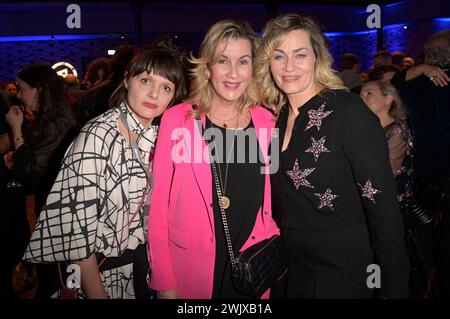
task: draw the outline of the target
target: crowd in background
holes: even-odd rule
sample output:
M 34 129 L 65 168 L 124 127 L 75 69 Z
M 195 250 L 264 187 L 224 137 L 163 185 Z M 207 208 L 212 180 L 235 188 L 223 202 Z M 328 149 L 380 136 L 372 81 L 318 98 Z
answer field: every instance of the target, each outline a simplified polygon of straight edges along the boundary
M 209 165 L 203 166 L 201 176 L 182 165 L 170 162 L 170 129 L 196 127 L 196 119 L 202 119 L 203 126 L 221 130 L 234 129 L 234 139 L 243 130 L 275 126 L 280 130 L 281 167 L 277 175 L 258 180 L 255 165 L 230 166 L 230 194 L 247 206 L 233 208 L 252 212 L 246 221 L 231 209 L 229 214 L 239 248 L 251 246 L 256 237 L 279 233 L 285 238 L 291 257 L 288 274 L 273 287 L 272 298 L 369 298 L 371 293 L 359 285 L 366 272 L 360 266 L 371 261 L 373 248 L 375 260 L 387 268 L 384 281 L 401 281 L 400 267 L 409 268 L 408 287 L 386 284 L 384 292 L 388 297 L 450 298 L 450 85 L 450 30 L 441 31 L 430 37 L 424 48 L 423 62 L 402 52 L 379 51 L 373 57 L 373 67 L 361 73 L 357 55 L 348 53 L 339 58 L 339 73 L 331 70 L 332 61 L 319 29 L 307 19 L 294 15 L 286 15 L 267 23 L 261 46 L 249 24 L 233 21 L 212 26 L 203 43 L 197 59 L 163 41 L 139 50 L 131 45 L 120 46 L 112 58 L 100 57 L 88 64 L 83 80 L 71 74 L 61 78 L 46 63 L 23 66 L 15 79 L 0 84 L 0 190 L 5 227 L 1 235 L 7 251 L 0 262 L 1 296 L 14 297 L 12 283 L 13 270 L 19 265 L 23 288 L 32 289 L 36 284 L 55 281 L 60 271 L 55 265 L 33 264 L 28 261 L 69 261 L 87 258 L 99 250 L 105 255 L 92 261 L 100 264 L 104 256 L 119 256 L 150 240 L 149 260 L 154 266 L 155 279 L 150 276 L 150 288 L 159 291 L 158 297 L 242 298 L 225 277 L 230 275 L 226 245 L 220 221 L 220 197 L 212 186 Z M 108 195 L 104 202 L 96 202 L 98 211 L 107 210 L 107 218 L 98 217 L 102 230 L 90 229 L 87 217 L 78 231 L 54 245 L 78 241 L 87 228 L 93 238 L 78 247 L 77 257 L 69 249 L 61 250 L 64 258 L 51 251 L 55 258 L 33 257 L 34 246 L 27 247 L 27 262 L 21 260 L 33 233 L 26 212 L 26 196 L 33 196 L 39 231 L 57 208 L 64 214 L 73 188 L 82 198 L 88 195 L 79 188 L 102 182 L 97 178 L 86 182 L 86 176 L 95 173 L 105 157 L 116 162 L 108 169 L 111 179 L 94 191 L 101 197 L 123 181 L 118 176 L 132 179 L 139 187 L 123 188 L 125 213 L 142 212 L 142 225 L 150 208 L 149 236 L 146 227 L 112 215 Z M 162 90 L 156 98 L 153 91 L 148 94 L 158 102 L 166 90 L 171 90 L 170 98 L 163 101 L 148 124 L 133 104 L 140 94 L 133 86 L 142 74 L 152 75 L 146 81 L 160 81 Z M 118 126 L 107 156 L 100 140 L 89 152 L 100 157 L 88 167 L 76 166 L 78 151 L 86 155 L 90 135 L 108 139 L 106 124 L 113 120 L 120 122 L 122 112 L 129 118 Z M 109 297 L 134 298 L 138 291 L 117 284 L 118 277 L 133 277 L 121 264 L 100 270 Z M 349 262 L 344 285 L 338 273 L 318 271 L 322 254 L 329 264 L 341 265 L 339 258 L 329 257 L 344 244 L 356 260 Z M 306 78 L 306 93 L 285 80 L 297 72 Z M 36 298 L 48 298 L 55 287 L 40 284 L 36 292 Z M 226 188 L 229 164 L 218 166 L 221 188 Z M 180 229 L 193 222 L 201 235 L 186 235 Z M 207 180 L 206 188 L 196 193 L 191 189 L 200 177 Z M 195 247 L 196 257 L 189 262 L 182 245 Z M 215 229 L 216 241 L 206 248 L 208 227 Z M 106 297 L 85 286 L 84 297 Z M 71 171 L 83 170 L 83 181 L 71 178 Z M 183 258 L 199 272 L 186 274 Z M 124 139 L 114 154 L 112 147 L 120 134 Z M 200 207 L 201 198 L 206 198 L 214 209 Z M 327 239 L 312 232 L 318 230 L 331 232 Z M 197 207 L 195 218 L 182 205 Z M 111 226 L 111 216 L 120 221 L 120 229 Z M 135 144 L 144 164 L 133 157 Z M 234 87 L 233 96 L 220 86 Z M 160 143 L 155 144 L 161 120 Z M 240 67 L 227 72 L 226 64 L 232 69 L 236 62 Z M 169 51 L 158 51 L 157 47 L 171 47 Z M 317 246 L 304 244 L 309 240 L 318 242 Z M 110 98 L 123 91 L 120 100 Z M 266 150 L 261 146 L 261 157 L 267 156 Z M 127 155 L 138 168 L 126 162 Z M 114 172 L 114 165 L 126 171 Z M 346 229 L 337 235 L 337 226 Z M 182 122 L 188 113 L 192 120 Z M 172 104 L 187 102 L 171 109 Z M 197 279 L 204 283 L 204 287 L 195 283 Z M 228 156 L 226 141 L 223 153 Z M 399 239 L 405 245 L 395 246 Z M 167 56 L 176 55 L 179 60 Z

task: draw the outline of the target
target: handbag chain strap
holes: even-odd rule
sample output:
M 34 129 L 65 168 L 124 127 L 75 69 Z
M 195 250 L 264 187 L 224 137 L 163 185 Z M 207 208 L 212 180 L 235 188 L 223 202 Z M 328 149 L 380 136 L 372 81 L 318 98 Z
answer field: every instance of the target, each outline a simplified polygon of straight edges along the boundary
M 231 264 L 234 269 L 236 262 L 233 249 L 232 247 L 231 238 L 229 231 L 226 215 L 224 209 L 221 205 L 218 205 L 221 213 L 222 221 L 225 235 L 227 244 L 227 246 L 230 257 Z M 214 163 L 212 161 L 211 163 L 212 171 L 214 176 L 215 184 L 218 197 L 219 198 L 221 198 L 221 190 L 219 184 L 216 167 Z
M 236 260 L 233 249 L 231 241 L 231 237 L 229 231 L 229 229 L 225 212 L 222 206 L 218 204 L 220 212 L 227 244 L 227 248 L 229 253 L 232 268 L 234 268 L 236 264 Z M 222 194 L 220 186 L 217 172 L 215 163 L 213 158 L 210 158 L 211 162 L 211 167 L 214 179 L 214 183 L 216 188 L 216 190 L 218 197 L 218 201 L 222 196 Z M 203 134 L 203 126 L 200 117 L 196 117 L 196 121 L 200 131 L 200 133 L 205 142 L 209 146 L 209 141 L 205 140 Z M 210 154 L 211 156 L 211 151 Z

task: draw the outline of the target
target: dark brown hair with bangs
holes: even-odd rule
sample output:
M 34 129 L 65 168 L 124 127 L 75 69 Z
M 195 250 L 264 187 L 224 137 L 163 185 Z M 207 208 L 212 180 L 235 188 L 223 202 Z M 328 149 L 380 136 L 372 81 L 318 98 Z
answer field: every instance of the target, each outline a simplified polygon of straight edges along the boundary
M 127 81 L 131 78 L 140 74 L 143 72 L 151 73 L 152 72 L 156 75 L 161 76 L 172 82 L 175 86 L 175 93 L 171 105 L 180 103 L 186 94 L 186 83 L 184 69 L 184 55 L 176 48 L 172 45 L 164 42 L 163 44 L 147 46 L 139 50 L 127 66 L 125 73 L 125 80 Z M 127 102 L 127 90 L 122 80 L 122 82 L 112 95 L 109 101 L 111 107 L 117 107 L 122 103 Z

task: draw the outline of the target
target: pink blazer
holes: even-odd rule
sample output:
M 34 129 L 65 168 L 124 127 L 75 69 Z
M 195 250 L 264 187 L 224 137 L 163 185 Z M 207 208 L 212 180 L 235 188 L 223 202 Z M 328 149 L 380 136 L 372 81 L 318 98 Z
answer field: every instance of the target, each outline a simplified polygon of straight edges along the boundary
M 215 233 L 212 203 L 212 177 L 209 161 L 202 160 L 203 152 L 207 147 L 201 136 L 195 119 L 186 115 L 192 108 L 191 104 L 182 103 L 165 111 L 161 123 L 154 159 L 153 170 L 155 181 L 152 192 L 148 231 L 149 247 L 149 257 L 152 269 L 149 285 L 152 289 L 159 291 L 164 290 L 178 289 L 181 298 L 196 298 L 209 299 L 212 295 L 215 254 Z M 259 210 L 253 231 L 240 251 L 276 234 L 280 231 L 272 218 L 270 178 L 267 159 L 268 149 L 273 128 L 275 123 L 272 114 L 259 106 L 255 106 L 250 112 L 260 147 L 266 163 L 265 185 L 263 207 Z M 201 116 L 203 127 L 205 124 L 205 116 Z

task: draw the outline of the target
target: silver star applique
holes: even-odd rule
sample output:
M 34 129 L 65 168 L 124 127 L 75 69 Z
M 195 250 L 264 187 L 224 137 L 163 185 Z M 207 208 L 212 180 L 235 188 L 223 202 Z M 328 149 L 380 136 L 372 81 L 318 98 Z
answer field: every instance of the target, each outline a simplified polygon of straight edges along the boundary
M 328 207 L 333 211 L 334 211 L 333 200 L 338 197 L 340 196 L 332 194 L 332 192 L 330 188 L 327 188 L 327 189 L 324 194 L 316 193 L 314 195 L 319 198 L 320 202 L 318 208 L 319 209 L 320 209 L 326 206 L 327 207 Z
M 324 144 L 326 140 L 326 136 L 323 136 L 320 140 L 315 140 L 312 136 L 311 139 L 312 144 L 311 147 L 305 150 L 305 152 L 308 152 L 313 153 L 316 163 L 319 157 L 322 152 L 330 152 L 324 145 Z
M 305 131 L 314 126 L 316 126 L 319 132 L 322 122 L 322 120 L 333 112 L 334 111 L 328 111 L 324 112 L 325 104 L 324 102 L 317 110 L 310 110 L 308 111 L 309 121 L 306 128 L 305 127 Z
M 373 202 L 374 205 L 375 203 L 374 195 L 381 192 L 381 191 L 374 188 L 372 186 L 370 178 L 369 178 L 364 185 L 361 185 L 359 182 L 358 185 L 360 186 L 361 190 L 361 196 L 367 198 Z
M 298 159 L 296 159 L 292 170 L 286 172 L 288 176 L 292 179 L 295 187 L 298 191 L 299 186 L 303 186 L 311 188 L 314 188 L 306 178 L 308 175 L 312 173 L 315 169 L 316 168 L 310 168 L 302 170 L 299 169 Z

